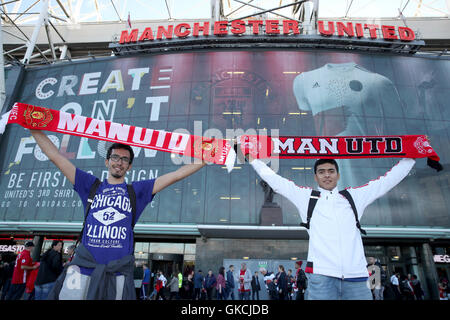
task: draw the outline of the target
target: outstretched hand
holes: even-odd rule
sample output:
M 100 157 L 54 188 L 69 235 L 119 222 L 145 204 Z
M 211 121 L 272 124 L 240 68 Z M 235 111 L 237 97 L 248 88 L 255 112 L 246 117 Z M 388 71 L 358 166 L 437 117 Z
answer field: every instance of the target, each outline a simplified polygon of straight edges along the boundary
M 244 161 L 249 163 L 253 161 L 255 159 L 248 153 L 244 155 L 243 155 L 242 150 L 238 141 L 235 141 L 234 144 L 234 150 L 238 156 L 242 155 L 244 156 Z

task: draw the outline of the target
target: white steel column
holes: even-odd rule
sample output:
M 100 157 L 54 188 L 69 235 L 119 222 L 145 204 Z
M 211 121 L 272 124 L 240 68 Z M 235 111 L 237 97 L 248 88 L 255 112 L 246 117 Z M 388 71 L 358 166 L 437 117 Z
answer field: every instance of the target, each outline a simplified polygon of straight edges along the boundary
M 4 103 L 6 99 L 5 84 L 4 59 L 3 44 L 3 32 L 2 28 L 3 28 L 1 18 L 0 20 L 0 112 L 2 111 Z
M 22 61 L 24 64 L 28 64 L 31 56 L 34 50 L 39 33 L 41 27 L 44 22 L 45 19 L 48 15 L 49 0 L 42 0 L 42 5 L 40 14 L 36 25 L 29 43 L 26 45 L 28 45 L 27 50 L 24 57 Z

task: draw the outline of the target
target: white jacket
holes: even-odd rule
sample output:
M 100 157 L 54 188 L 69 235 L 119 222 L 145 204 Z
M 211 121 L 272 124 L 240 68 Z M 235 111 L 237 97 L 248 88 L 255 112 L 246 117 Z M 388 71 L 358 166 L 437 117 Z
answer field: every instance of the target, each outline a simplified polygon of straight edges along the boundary
M 308 261 L 307 266 L 312 267 L 309 271 L 318 274 L 341 278 L 351 278 L 368 277 L 367 264 L 360 232 L 356 226 L 356 219 L 348 201 L 338 192 L 337 188 L 331 191 L 320 188 L 316 189 L 322 193 L 316 205 L 310 222 L 309 237 Z M 367 206 L 390 190 L 406 177 L 415 163 L 414 159 L 404 158 L 384 175 L 360 187 L 347 189 L 353 197 L 360 220 Z M 311 193 L 313 189 L 296 185 L 291 181 L 276 174 L 260 160 L 253 160 L 251 164 L 260 177 L 268 183 L 272 189 L 292 202 L 298 210 L 302 221 L 306 223 L 307 219 L 307 210 Z

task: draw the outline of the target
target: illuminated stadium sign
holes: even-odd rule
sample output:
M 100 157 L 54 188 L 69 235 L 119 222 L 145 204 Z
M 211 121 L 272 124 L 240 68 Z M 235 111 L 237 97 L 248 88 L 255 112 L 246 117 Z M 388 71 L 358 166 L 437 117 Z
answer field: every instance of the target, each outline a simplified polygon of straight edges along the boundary
M 174 25 L 151 27 L 147 27 L 143 30 L 135 29 L 122 31 L 119 42 L 121 44 L 139 43 L 157 40 L 170 40 L 175 38 L 184 39 L 188 37 L 210 36 L 223 37 L 230 35 L 267 35 L 271 36 L 282 35 L 300 35 L 299 22 L 294 20 L 284 20 L 280 22 L 279 20 L 234 20 L 230 22 L 226 21 L 216 21 L 212 26 L 210 22 L 181 23 Z M 349 22 L 336 22 L 330 21 L 326 23 L 323 21 L 318 21 L 318 35 L 325 37 L 334 36 L 352 38 L 367 38 L 364 32 L 368 32 L 368 38 L 374 40 L 379 38 L 389 41 L 396 40 L 408 42 L 415 40 L 416 38 L 414 31 L 407 27 L 399 27 L 384 25 L 355 23 Z M 379 37 L 379 31 L 381 31 L 381 37 Z

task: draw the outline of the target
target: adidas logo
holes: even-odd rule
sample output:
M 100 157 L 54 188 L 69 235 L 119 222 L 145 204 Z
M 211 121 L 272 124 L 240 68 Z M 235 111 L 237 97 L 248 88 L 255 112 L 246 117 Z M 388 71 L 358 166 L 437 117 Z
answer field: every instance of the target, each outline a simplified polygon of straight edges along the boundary
M 314 83 L 313 88 L 317 88 L 320 87 L 318 83 L 319 82 L 315 82 L 315 85 Z

